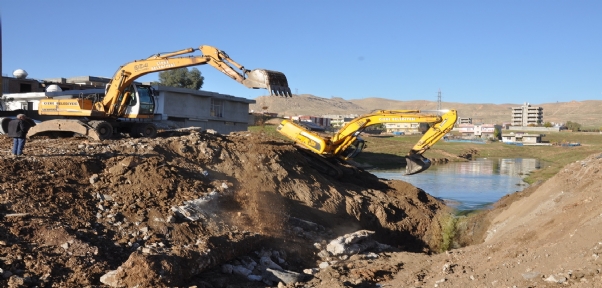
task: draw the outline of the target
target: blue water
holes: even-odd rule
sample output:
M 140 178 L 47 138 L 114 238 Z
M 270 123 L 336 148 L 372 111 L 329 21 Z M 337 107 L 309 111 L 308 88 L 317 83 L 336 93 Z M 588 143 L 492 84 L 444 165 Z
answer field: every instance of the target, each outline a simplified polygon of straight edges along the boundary
M 455 162 L 435 165 L 421 173 L 408 176 L 402 175 L 405 171 L 401 169 L 391 170 L 371 170 L 370 172 L 380 178 L 402 180 L 422 189 L 432 196 L 442 199 L 449 205 L 459 210 L 468 210 L 488 208 L 493 203 L 508 194 L 523 190 L 529 185 L 523 181 L 529 172 L 540 168 L 540 162 L 536 159 L 513 158 L 509 159 L 496 159 L 481 158 L 468 162 Z

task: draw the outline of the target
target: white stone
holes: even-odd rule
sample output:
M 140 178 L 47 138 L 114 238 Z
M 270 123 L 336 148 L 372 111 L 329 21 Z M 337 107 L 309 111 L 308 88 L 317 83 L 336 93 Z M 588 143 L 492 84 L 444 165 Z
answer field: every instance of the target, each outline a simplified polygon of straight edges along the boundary
M 120 287 L 119 279 L 117 279 L 116 274 L 117 274 L 117 270 L 112 270 L 100 277 L 100 281 L 104 284 L 105 284 L 111 287 Z
M 264 265 L 266 267 L 277 270 L 283 270 L 283 268 L 279 265 L 272 261 L 268 256 L 265 256 L 260 258 L 260 264 Z
M 99 178 L 98 174 L 93 174 L 90 178 L 89 180 L 91 184 L 93 184 L 97 182 Z

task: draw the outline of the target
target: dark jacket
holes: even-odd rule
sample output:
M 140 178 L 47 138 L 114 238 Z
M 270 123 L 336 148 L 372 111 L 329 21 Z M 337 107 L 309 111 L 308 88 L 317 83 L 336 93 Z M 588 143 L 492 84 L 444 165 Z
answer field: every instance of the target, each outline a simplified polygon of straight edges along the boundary
M 32 127 L 31 122 L 33 121 L 27 121 L 30 119 L 26 119 L 20 120 L 21 119 L 17 119 L 10 121 L 8 125 L 8 136 L 14 138 L 26 138 L 27 134 L 29 130 Z

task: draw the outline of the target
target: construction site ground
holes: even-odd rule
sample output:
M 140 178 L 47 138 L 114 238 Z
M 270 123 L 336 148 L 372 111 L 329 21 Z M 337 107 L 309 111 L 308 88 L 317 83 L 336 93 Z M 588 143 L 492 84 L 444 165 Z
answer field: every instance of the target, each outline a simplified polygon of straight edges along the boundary
M 238 132 L 226 136 L 206 131 L 161 133 L 156 139 L 123 138 L 96 142 L 81 138 L 37 138 L 28 140 L 22 157 L 11 157 L 12 138 L 0 137 L 0 287 L 402 287 L 602 287 L 602 209 L 600 193 L 602 189 L 602 154 L 595 154 L 570 164 L 549 180 L 503 198 L 491 209 L 474 216 L 458 217 L 441 201 L 406 182 L 379 179 L 366 171 L 346 169 L 347 174 L 338 179 L 322 175 L 310 165 L 310 160 L 289 143 L 259 132 Z

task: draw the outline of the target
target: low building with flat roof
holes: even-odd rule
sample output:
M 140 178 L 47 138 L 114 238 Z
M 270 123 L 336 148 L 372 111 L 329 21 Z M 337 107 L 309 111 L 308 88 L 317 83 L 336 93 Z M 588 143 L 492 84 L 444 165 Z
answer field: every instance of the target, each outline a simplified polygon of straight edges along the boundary
M 255 103 L 255 100 L 207 91 L 154 85 L 156 91 L 154 119 L 159 128 L 176 128 L 199 127 L 205 129 L 212 129 L 222 134 L 226 134 L 236 131 L 247 131 L 249 121 L 249 104 Z M 62 83 L 65 78 L 64 85 L 70 80 L 74 88 L 91 87 L 95 89 L 74 89 L 52 92 L 48 92 L 40 86 L 38 81 L 33 79 L 26 79 L 34 91 L 11 93 L 4 93 L 5 97 L 12 100 L 4 103 L 6 107 L 2 107 L 3 110 L 23 110 L 29 117 L 39 120 L 46 120 L 60 118 L 60 116 L 39 116 L 38 111 L 38 105 L 39 101 L 48 97 L 59 98 L 95 97 L 102 99 L 105 91 L 102 82 L 106 78 L 86 76 L 85 77 L 63 78 L 56 78 L 45 83 Z M 149 85 L 152 83 L 143 83 Z
M 506 132 L 502 134 L 502 142 L 509 143 L 513 143 L 518 142 L 528 144 L 532 144 L 541 143 L 543 135 L 544 136 L 546 135 L 542 134 L 533 134 L 521 132 Z

